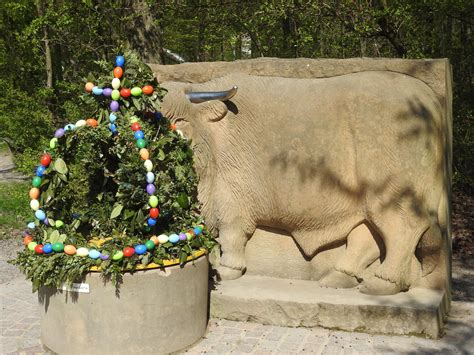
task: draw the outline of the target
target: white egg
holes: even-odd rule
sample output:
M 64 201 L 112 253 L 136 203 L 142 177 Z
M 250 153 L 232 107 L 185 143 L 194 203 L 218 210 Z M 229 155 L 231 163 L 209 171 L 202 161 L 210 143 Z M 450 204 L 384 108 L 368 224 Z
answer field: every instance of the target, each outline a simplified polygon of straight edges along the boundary
M 151 160 L 147 159 L 146 161 L 145 159 L 144 165 L 147 171 L 150 172 L 151 172 L 153 168 L 153 164 L 152 164 Z
M 30 206 L 32 210 L 37 211 L 39 208 L 39 201 L 36 199 L 34 199 L 30 201 Z
M 86 121 L 84 120 L 80 120 L 75 123 L 75 127 L 81 127 L 86 125 Z
M 120 85 L 120 79 L 116 78 L 115 77 L 112 81 L 112 85 L 113 89 L 119 89 Z
M 82 247 L 81 247 L 77 249 L 76 254 L 79 256 L 87 256 L 89 255 L 89 251 L 88 248 Z
M 163 235 L 160 235 L 158 236 L 158 240 L 160 244 L 164 244 L 164 243 L 168 242 L 169 239 L 167 235 L 161 234 Z

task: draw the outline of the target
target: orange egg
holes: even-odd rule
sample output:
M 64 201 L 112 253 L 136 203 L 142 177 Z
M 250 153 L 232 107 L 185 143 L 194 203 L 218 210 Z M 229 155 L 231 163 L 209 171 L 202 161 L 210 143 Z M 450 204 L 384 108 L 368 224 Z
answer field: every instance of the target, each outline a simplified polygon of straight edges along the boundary
M 29 194 L 30 198 L 34 200 L 34 199 L 38 199 L 40 195 L 40 190 L 38 188 L 34 187 L 30 189 Z
M 171 130 L 175 131 L 177 129 L 176 124 L 171 124 L 170 127 Z
M 121 67 L 115 67 L 113 71 L 115 79 L 116 78 L 121 78 L 123 74 L 123 71 Z
M 142 88 L 143 95 L 144 94 L 149 95 L 153 93 L 153 87 L 151 85 L 147 85 Z
M 98 125 L 98 124 L 97 120 L 93 119 L 94 118 L 90 118 L 86 120 L 86 124 L 92 127 L 97 127 Z
M 33 237 L 29 235 L 28 235 L 24 237 L 23 242 L 24 245 L 28 245 L 29 243 L 33 241 Z
M 157 236 L 153 236 L 150 238 L 151 242 L 152 240 L 154 244 L 157 245 L 159 244 L 159 240 Z
M 141 158 L 141 159 L 146 160 L 150 159 L 149 158 L 149 153 L 148 149 L 144 148 L 142 148 L 139 153 Z
M 87 92 L 91 92 L 93 88 L 95 85 L 91 82 L 87 82 L 85 85 L 85 89 Z
M 76 254 L 76 248 L 72 245 L 67 245 L 65 246 L 64 247 L 64 253 L 66 253 L 68 255 L 72 255 Z

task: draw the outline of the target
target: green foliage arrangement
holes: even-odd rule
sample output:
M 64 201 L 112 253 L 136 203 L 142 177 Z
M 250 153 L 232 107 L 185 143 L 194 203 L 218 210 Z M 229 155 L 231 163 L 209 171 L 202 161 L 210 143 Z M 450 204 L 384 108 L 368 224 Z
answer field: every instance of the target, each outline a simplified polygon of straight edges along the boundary
M 41 184 L 40 207 L 47 213 L 48 225 L 36 220 L 36 228 L 29 232 L 35 242 L 41 245 L 59 243 L 100 250 L 102 254 L 110 256 L 108 260 L 95 259 L 62 253 L 39 254 L 25 248 L 14 261 L 32 282 L 34 291 L 41 286 L 59 286 L 64 283 L 72 283 L 94 266 L 99 267 L 105 277 L 110 277 L 117 286 L 124 271 L 133 271 L 140 265 L 157 264 L 162 266 L 164 260 L 179 259 L 182 264 L 199 249 L 212 249 L 214 242 L 205 229 L 201 235 L 174 243 L 168 242 L 158 244 L 143 254 L 112 261 L 112 256 L 125 248 L 146 243 L 152 235 L 186 232 L 201 222 L 196 195 L 197 177 L 192 167 L 193 156 L 188 142 L 170 127 L 170 122 L 159 114 L 160 102 L 166 92 L 160 88 L 149 67 L 142 63 L 134 53 L 125 53 L 125 66 L 122 87 L 153 85 L 154 94 L 120 99 L 120 111 L 115 113 L 117 134 L 113 134 L 109 126 L 109 104 L 112 99 L 87 93 L 81 97 L 84 106 L 98 122 L 98 127 L 83 126 L 68 132 L 57 140 L 55 147 L 45 151 L 52 156 L 52 162 L 43 177 Z M 147 225 L 148 214 L 145 169 L 130 126 L 137 118 L 147 141 L 147 146 L 153 165 L 156 190 L 154 195 L 158 197 L 160 213 L 154 226 Z M 100 61 L 96 63 L 101 72 L 105 71 L 108 75 L 91 75 L 86 79 L 100 87 L 107 87 L 113 77 L 113 65 L 105 61 Z

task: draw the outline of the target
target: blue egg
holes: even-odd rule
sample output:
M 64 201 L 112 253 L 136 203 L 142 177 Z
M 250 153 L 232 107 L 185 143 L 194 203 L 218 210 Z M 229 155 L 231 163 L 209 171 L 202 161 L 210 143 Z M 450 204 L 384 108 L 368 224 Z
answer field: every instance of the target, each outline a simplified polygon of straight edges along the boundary
M 71 131 L 75 129 L 76 128 L 74 124 L 67 124 L 64 128 L 65 131 Z
M 111 132 L 115 134 L 117 131 L 117 126 L 115 124 L 111 123 L 110 125 L 109 123 L 109 128 Z
M 195 227 L 193 230 L 195 234 L 196 235 L 197 235 L 201 234 L 202 230 L 200 227 Z
M 40 209 L 35 212 L 35 216 L 37 219 L 42 221 L 45 220 L 46 216 L 45 212 Z
M 145 245 L 141 244 L 134 246 L 135 252 L 136 254 L 141 255 L 145 253 L 146 253 L 147 249 Z
M 156 225 L 156 221 L 157 223 L 156 219 L 152 218 L 148 218 L 147 222 L 149 226 L 153 226 Z
M 161 112 L 157 111 L 156 113 L 155 111 L 154 117 L 155 115 L 155 119 L 159 120 L 163 118 L 163 116 Z
M 49 244 L 45 244 L 43 247 L 43 252 L 46 254 L 48 254 L 52 252 L 53 250 L 52 248 L 52 244 L 48 243 Z
M 115 114 L 111 113 L 109 116 L 109 119 L 111 123 L 114 123 L 115 122 L 117 118 Z
M 124 56 L 119 55 L 117 56 L 116 57 L 115 62 L 116 66 L 123 67 L 124 63 L 125 63 L 125 59 Z
M 90 249 L 88 256 L 92 259 L 97 259 L 99 258 L 101 254 L 98 250 L 92 249 L 91 251 Z
M 169 235 L 169 241 L 174 244 L 178 242 L 179 240 L 179 236 L 176 234 L 173 234 Z
M 103 91 L 103 89 L 96 86 L 94 86 L 92 90 L 93 94 L 96 95 L 102 95 Z
M 143 131 L 139 130 L 135 132 L 134 135 L 135 139 L 142 139 L 144 138 L 144 134 Z
M 36 227 L 35 223 L 33 222 L 29 222 L 27 225 L 28 228 L 31 229 L 35 229 Z
M 36 175 L 40 177 L 42 177 L 43 176 L 45 171 L 46 171 L 46 168 L 45 167 L 41 165 L 42 166 L 38 166 L 36 170 Z
M 146 182 L 149 184 L 153 183 L 155 179 L 155 177 L 154 173 L 150 172 L 147 172 L 146 177 Z

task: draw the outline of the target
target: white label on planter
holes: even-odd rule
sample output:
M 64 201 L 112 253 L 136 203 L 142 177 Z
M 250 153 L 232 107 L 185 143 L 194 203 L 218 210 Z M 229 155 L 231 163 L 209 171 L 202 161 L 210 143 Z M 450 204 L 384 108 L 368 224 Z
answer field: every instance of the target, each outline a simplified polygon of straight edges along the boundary
M 90 293 L 89 284 L 85 283 L 74 283 L 70 286 L 63 284 L 61 290 L 72 292 L 85 293 Z

